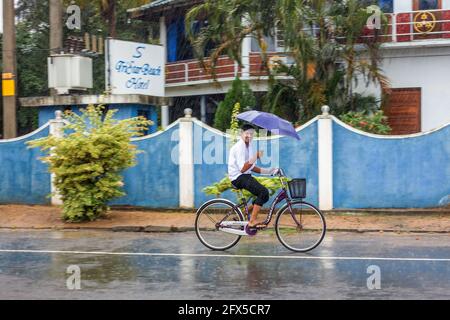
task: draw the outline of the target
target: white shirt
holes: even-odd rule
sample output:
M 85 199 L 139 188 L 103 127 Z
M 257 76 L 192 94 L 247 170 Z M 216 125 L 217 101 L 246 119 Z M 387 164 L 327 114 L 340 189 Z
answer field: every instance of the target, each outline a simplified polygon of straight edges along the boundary
M 251 170 L 255 167 L 256 163 L 251 166 L 246 172 L 242 173 L 241 171 L 245 163 L 254 155 L 252 143 L 250 142 L 248 148 L 244 141 L 240 138 L 238 142 L 231 148 L 229 156 L 228 165 L 228 173 L 230 181 L 236 180 L 240 175 L 245 174 L 251 174 Z

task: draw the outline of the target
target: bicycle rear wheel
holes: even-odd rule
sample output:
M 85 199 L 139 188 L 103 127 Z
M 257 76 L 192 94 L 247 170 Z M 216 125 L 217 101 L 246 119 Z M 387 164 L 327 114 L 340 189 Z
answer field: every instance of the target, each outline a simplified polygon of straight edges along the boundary
M 317 208 L 310 204 L 302 201 L 293 201 L 290 206 L 287 204 L 281 208 L 277 216 L 275 224 L 276 234 L 280 242 L 288 249 L 297 252 L 305 252 L 315 249 L 322 241 L 326 232 L 326 224 L 324 216 Z
M 216 199 L 207 202 L 201 206 L 197 212 L 195 224 L 195 228 L 197 236 L 202 243 L 207 247 L 213 250 L 223 251 L 232 247 L 238 243 L 241 237 L 240 235 L 232 234 L 219 230 L 220 224 L 225 221 L 242 221 L 244 220 L 241 212 L 235 208 L 232 202 L 224 199 Z

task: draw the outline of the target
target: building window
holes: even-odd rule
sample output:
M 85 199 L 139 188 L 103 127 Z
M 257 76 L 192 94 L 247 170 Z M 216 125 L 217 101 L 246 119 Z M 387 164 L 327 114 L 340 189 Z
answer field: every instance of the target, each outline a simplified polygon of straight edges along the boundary
M 378 3 L 379 6 L 383 12 L 388 13 L 393 13 L 393 0 L 379 0 Z
M 439 6 L 439 0 L 418 0 L 418 10 L 433 10 L 440 9 Z

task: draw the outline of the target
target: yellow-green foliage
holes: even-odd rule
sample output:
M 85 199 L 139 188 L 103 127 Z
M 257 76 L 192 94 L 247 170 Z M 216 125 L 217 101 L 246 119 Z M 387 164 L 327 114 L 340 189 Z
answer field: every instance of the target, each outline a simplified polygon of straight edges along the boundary
M 112 118 L 116 110 L 111 110 L 104 114 L 102 106 L 91 106 L 81 110 L 81 116 L 71 112 L 66 112 L 64 117 L 69 123 L 63 127 L 64 137 L 50 136 L 29 142 L 30 147 L 40 147 L 47 155 L 41 159 L 49 165 L 49 171 L 55 175 L 54 183 L 63 202 L 63 219 L 69 221 L 75 221 L 94 220 L 109 210 L 107 203 L 114 198 L 126 195 L 121 189 L 123 185 L 121 171 L 136 164 L 136 154 L 140 151 L 129 141 L 134 136 L 139 136 L 151 122 L 142 117 L 138 117 L 119 121 Z
M 237 142 L 239 130 L 239 121 L 237 118 L 238 114 L 239 115 L 241 107 L 240 103 L 239 102 L 235 104 L 232 111 L 231 123 L 230 127 L 231 139 L 231 144 L 229 145 L 233 145 Z
M 235 192 L 232 185 L 227 175 L 222 180 L 207 187 L 203 188 L 203 192 L 208 195 L 212 195 L 219 198 L 221 194 L 228 190 L 231 190 Z M 255 179 L 268 189 L 271 196 L 278 190 L 282 187 L 279 177 L 256 177 Z M 246 198 L 255 197 L 251 193 L 246 190 L 242 190 L 244 197 Z

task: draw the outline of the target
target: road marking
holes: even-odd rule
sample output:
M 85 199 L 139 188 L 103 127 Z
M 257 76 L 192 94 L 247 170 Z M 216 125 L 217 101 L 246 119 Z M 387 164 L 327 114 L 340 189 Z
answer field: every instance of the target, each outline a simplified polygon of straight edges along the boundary
M 290 256 L 264 255 L 244 255 L 222 254 L 171 253 L 156 253 L 134 252 L 112 252 L 90 251 L 73 251 L 51 250 L 14 250 L 0 249 L 0 253 L 20 253 L 43 254 L 62 254 L 105 255 L 138 256 L 161 257 L 208 257 L 231 258 L 249 258 L 272 259 L 287 259 L 310 260 L 368 260 L 391 261 L 404 261 L 427 262 L 450 262 L 450 258 L 413 258 L 379 257 L 350 257 L 316 256 L 300 256 L 294 255 Z

